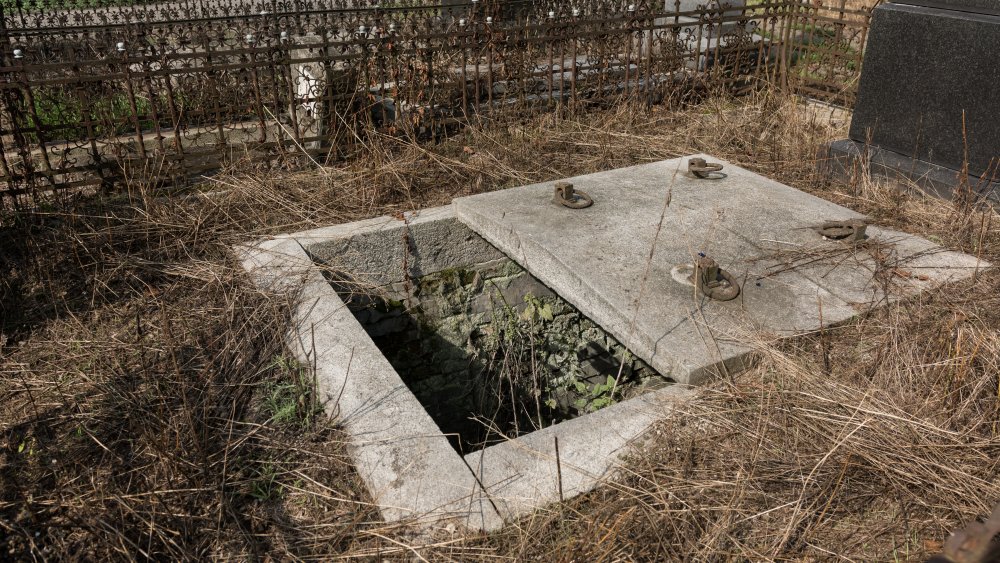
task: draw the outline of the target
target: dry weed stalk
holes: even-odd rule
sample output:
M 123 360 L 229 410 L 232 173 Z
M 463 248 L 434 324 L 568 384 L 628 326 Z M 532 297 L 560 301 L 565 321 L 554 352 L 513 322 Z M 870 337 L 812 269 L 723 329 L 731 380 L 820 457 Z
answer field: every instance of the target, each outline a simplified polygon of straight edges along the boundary
M 760 361 L 751 373 L 707 389 L 698 401 L 651 432 L 647 452 L 636 456 L 618 478 L 588 495 L 543 510 L 490 537 L 450 536 L 418 543 L 402 529 L 382 524 L 349 465 L 341 434 L 323 422 L 279 425 L 270 406 L 276 389 L 294 389 L 291 411 L 300 412 L 298 368 L 279 361 L 290 296 L 265 295 L 251 288 L 228 251 L 232 244 L 272 234 L 445 203 L 456 196 L 704 151 L 868 214 L 879 224 L 916 233 L 995 262 L 1000 256 L 1000 225 L 993 210 L 917 198 L 863 176 L 853 185 L 831 184 L 816 172 L 814 156 L 823 142 L 844 136 L 845 120 L 766 91 L 750 98 L 710 97 L 691 108 L 622 109 L 490 124 L 463 132 L 436 146 L 372 135 L 349 160 L 324 166 L 324 173 L 242 169 L 206 181 L 208 193 L 168 199 L 135 184 L 122 199 L 69 198 L 31 212 L 7 213 L 0 218 L 0 346 L 0 550 L 16 558 L 288 559 L 368 558 L 602 560 L 913 560 L 937 551 L 950 530 L 986 512 L 1000 496 L 1000 277 L 993 273 L 894 305 L 850 324 L 775 347 L 761 334 Z

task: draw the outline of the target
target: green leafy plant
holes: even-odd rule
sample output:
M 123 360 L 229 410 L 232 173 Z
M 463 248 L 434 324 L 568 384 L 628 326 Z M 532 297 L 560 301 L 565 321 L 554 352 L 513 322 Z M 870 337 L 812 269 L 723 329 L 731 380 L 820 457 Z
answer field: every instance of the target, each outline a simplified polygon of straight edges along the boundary
M 526 306 L 520 317 L 523 321 L 533 325 L 541 321 L 551 322 L 554 318 L 553 312 L 551 304 L 546 303 L 530 294 L 526 294 L 524 299 Z
M 257 500 L 263 502 L 279 498 L 284 494 L 284 488 L 280 483 L 278 479 L 278 472 L 274 463 L 265 463 L 260 469 L 256 470 L 256 474 L 255 479 L 251 481 L 249 495 Z
M 615 378 L 609 375 L 605 382 L 596 384 L 591 387 L 584 383 L 579 381 L 574 382 L 575 390 L 582 396 L 575 401 L 575 406 L 582 411 L 590 412 L 594 412 L 611 405 L 617 402 L 616 395 L 616 382 Z
M 17 451 L 20 454 L 25 454 L 29 456 L 34 456 L 36 451 L 36 442 L 34 437 L 28 437 L 21 441 L 18 446 Z

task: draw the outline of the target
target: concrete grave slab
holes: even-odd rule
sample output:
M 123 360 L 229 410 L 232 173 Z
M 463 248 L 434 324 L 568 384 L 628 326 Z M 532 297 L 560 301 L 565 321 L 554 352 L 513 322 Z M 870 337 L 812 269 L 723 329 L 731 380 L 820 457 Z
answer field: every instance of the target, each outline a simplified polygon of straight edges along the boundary
M 298 295 L 288 342 L 298 361 L 315 368 L 320 399 L 351 437 L 349 453 L 387 521 L 407 521 L 430 528 L 452 525 L 491 531 L 545 504 L 587 491 L 614 472 L 622 454 L 655 422 L 695 395 L 693 388 L 682 384 L 663 386 L 597 411 L 463 455 L 459 453 L 356 316 L 337 287 L 347 277 L 360 288 L 395 288 L 473 264 L 485 265 L 477 274 L 512 260 L 534 278 L 513 278 L 504 300 L 517 301 L 525 291 L 540 291 L 562 298 L 662 374 L 682 383 L 703 381 L 723 360 L 730 368 L 740 368 L 758 331 L 787 337 L 848 319 L 865 309 L 950 280 L 966 277 L 989 265 L 974 258 L 944 251 L 922 239 L 871 226 L 869 240 L 857 247 L 823 239 L 808 227 L 825 220 L 863 218 L 853 212 L 728 164 L 722 180 L 694 180 L 683 171 L 686 158 L 570 179 L 596 200 L 591 209 L 571 210 L 551 204 L 553 184 L 545 183 L 455 200 L 453 206 L 279 236 L 240 249 L 244 265 L 260 286 Z M 743 296 L 727 303 L 705 301 L 673 271 L 676 265 L 690 262 L 701 251 L 715 258 L 744 284 Z M 887 271 L 894 284 L 882 287 L 874 283 Z
M 874 262 L 844 247 L 844 243 L 825 241 L 810 228 L 828 220 L 865 219 L 854 212 L 724 162 L 726 177 L 720 180 L 700 180 L 687 175 L 685 158 L 568 179 L 577 189 L 590 194 L 597 203 L 587 209 L 573 210 L 551 204 L 553 184 L 545 183 L 458 199 L 453 203 L 459 218 L 600 325 L 659 372 L 681 383 L 696 384 L 724 365 L 737 367 L 751 347 L 747 336 L 760 331 L 784 337 L 852 319 L 861 308 L 884 297 L 871 289 L 876 267 Z M 892 237 L 894 267 L 902 268 L 907 258 L 919 254 L 921 274 L 913 279 L 915 289 L 973 275 L 978 261 L 955 253 L 922 253 L 930 243 L 898 233 L 886 233 Z M 731 302 L 708 302 L 671 277 L 672 268 L 692 261 L 705 253 L 743 282 L 742 296 Z M 789 262 L 789 252 L 814 256 Z

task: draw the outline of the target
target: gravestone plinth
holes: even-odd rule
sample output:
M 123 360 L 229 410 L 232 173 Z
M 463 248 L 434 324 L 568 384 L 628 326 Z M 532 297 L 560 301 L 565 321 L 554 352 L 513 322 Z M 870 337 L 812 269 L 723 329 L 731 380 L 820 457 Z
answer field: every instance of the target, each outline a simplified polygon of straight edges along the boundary
M 968 163 L 969 184 L 996 201 L 1000 188 L 996 168 L 1000 153 L 1000 121 L 996 117 L 1000 102 L 1000 7 L 994 0 L 910 0 L 883 4 L 875 8 L 849 140 L 835 142 L 830 149 L 835 164 L 843 171 L 863 161 L 875 175 L 915 181 L 937 195 L 947 195 L 961 182 L 960 173 Z

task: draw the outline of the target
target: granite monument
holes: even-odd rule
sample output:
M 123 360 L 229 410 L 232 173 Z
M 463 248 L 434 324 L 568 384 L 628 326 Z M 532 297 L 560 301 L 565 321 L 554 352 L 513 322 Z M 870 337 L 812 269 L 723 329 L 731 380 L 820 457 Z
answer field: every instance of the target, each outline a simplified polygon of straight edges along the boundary
M 830 152 L 838 170 L 850 169 L 862 160 L 868 163 L 873 174 L 915 182 L 936 195 L 948 196 L 963 181 L 962 172 L 968 164 L 968 184 L 993 201 L 1000 198 L 1000 92 L 1000 2 L 992 0 L 902 0 L 880 4 L 874 12 L 849 139 L 833 143 Z

